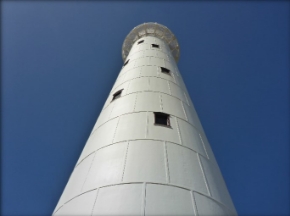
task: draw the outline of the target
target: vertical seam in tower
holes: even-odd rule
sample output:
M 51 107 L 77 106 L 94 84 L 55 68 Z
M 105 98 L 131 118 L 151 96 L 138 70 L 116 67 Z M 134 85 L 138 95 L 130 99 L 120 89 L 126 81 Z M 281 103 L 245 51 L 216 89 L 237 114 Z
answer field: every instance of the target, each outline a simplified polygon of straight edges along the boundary
M 135 58 L 134 60 L 134 63 L 132 67 L 132 69 L 135 68 L 136 62 L 137 62 Z
M 181 99 L 180 102 L 182 106 L 183 112 L 184 112 L 186 121 L 188 121 L 188 118 L 186 113 L 185 110 L 183 103 L 183 101 Z
M 121 182 L 123 182 L 124 175 L 126 166 L 127 158 L 128 150 L 130 142 L 128 140 L 128 142 L 127 146 L 124 160 L 124 164 L 122 176 Z
M 135 109 L 137 101 L 138 93 L 136 93 L 135 101 L 133 109 L 133 113 L 135 110 Z
M 181 138 L 179 125 L 176 117 L 175 118 L 177 127 L 178 137 L 179 135 L 180 144 L 183 145 L 182 138 Z
M 147 56 L 148 59 L 150 59 L 147 61 L 147 64 L 145 66 L 150 66 L 150 63 L 151 63 L 151 56 Z M 143 65 L 144 66 L 144 65 Z
M 143 215 L 145 216 L 146 202 L 146 188 L 147 184 L 145 181 L 143 184 L 143 189 L 142 187 L 143 191 L 143 198 L 142 209 L 143 207 L 142 211 L 143 209 Z
M 125 82 L 124 81 L 126 76 L 125 75 L 127 74 L 121 75 L 123 74 L 119 74 L 117 79 L 119 79 L 118 87 L 121 83 Z
M 150 89 L 150 77 L 148 77 L 148 86 L 149 88 L 147 89 Z
M 178 85 L 179 87 L 179 83 L 177 81 L 174 73 L 172 73 L 172 76 L 174 80 L 174 83 Z M 182 90 L 181 86 L 180 87 Z
M 113 85 L 112 89 L 116 86 L 117 86 L 118 81 L 119 77 L 120 76 L 118 76 L 114 84 Z
M 111 110 L 109 115 L 109 119 L 111 119 L 111 116 L 115 106 L 116 102 L 115 100 L 113 104 L 112 106 L 113 106 Z M 97 130 L 99 128 L 98 126 Z M 99 126 L 100 126 L 100 125 L 99 124 Z
M 81 188 L 81 193 L 82 193 L 84 185 L 85 185 L 86 181 L 90 171 L 95 158 L 95 156 L 97 152 L 95 152 L 92 160 L 88 171 L 87 173 L 84 181 Z
M 114 142 L 114 141 L 117 130 L 120 119 L 122 116 L 120 116 L 118 117 L 118 121 L 116 125 L 116 126 L 113 137 L 112 142 L 113 144 Z
M 122 73 L 122 71 L 121 72 L 120 71 L 121 75 L 120 77 L 124 77 L 123 78 L 124 81 L 126 79 L 126 75 L 129 73 Z M 120 85 L 124 83 L 125 81 L 120 84 Z
M 185 92 L 183 91 L 186 101 L 188 105 L 189 106 L 190 106 L 189 101 L 187 97 Z
M 168 79 L 167 82 L 170 95 L 172 95 L 171 89 L 170 86 Z
M 142 77 L 141 76 L 141 72 L 142 74 L 143 67 L 140 67 L 140 70 L 138 78 Z
M 199 216 L 197 207 L 196 203 L 195 198 L 193 193 L 195 192 L 191 191 L 190 191 L 192 202 L 194 212 L 195 216 L 198 216 L 198 214 Z
M 203 145 L 203 147 L 205 151 L 207 157 L 209 160 L 209 158 L 206 147 L 205 146 L 203 139 L 200 133 L 199 132 L 199 136 Z
M 160 110 L 162 113 L 163 109 L 163 104 L 162 100 L 162 96 L 159 92 L 160 105 Z
M 156 77 L 160 77 L 160 73 L 159 68 L 156 64 L 156 73 L 157 71 Z
M 173 66 L 173 70 L 176 76 L 179 77 L 177 71 L 176 70 L 176 66 Z
M 211 194 L 209 186 L 207 182 L 207 179 L 204 172 L 201 160 L 200 159 L 198 152 L 197 155 L 200 167 L 203 175 L 205 184 L 208 191 L 209 196 L 211 196 Z
M 129 79 L 129 83 L 126 90 L 126 94 L 124 95 L 127 95 L 131 82 L 132 78 L 130 81 Z
M 98 188 L 96 193 L 96 197 L 91 211 L 91 216 L 93 215 L 93 213 L 95 206 L 98 196 L 98 195 L 100 188 Z
M 147 138 L 148 134 L 149 120 L 148 112 L 146 112 L 146 127 L 145 134 L 145 138 Z
M 183 149 L 180 149 L 182 157 L 182 166 L 184 174 L 184 179 L 187 180 L 189 179 L 187 178 L 189 178 L 187 174 L 186 163 L 184 155 Z
M 164 163 L 165 161 L 166 176 L 167 183 L 170 183 L 170 173 L 169 166 L 168 157 L 167 148 L 166 141 L 164 141 L 164 155 L 165 159 Z

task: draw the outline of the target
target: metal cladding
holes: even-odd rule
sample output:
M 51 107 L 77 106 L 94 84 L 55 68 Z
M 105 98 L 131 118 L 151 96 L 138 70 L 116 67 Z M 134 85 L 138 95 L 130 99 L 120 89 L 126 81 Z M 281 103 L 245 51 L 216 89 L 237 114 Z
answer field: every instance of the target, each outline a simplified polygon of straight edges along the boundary
M 176 63 L 179 56 L 179 47 L 176 39 L 173 35 L 167 35 L 167 38 L 174 38 L 177 49 L 172 49 L 164 38 L 146 34 L 136 37 L 136 28 L 134 29 L 135 39 L 130 32 L 123 45 L 123 55 L 125 62 L 96 123 L 53 214 L 54 215 L 196 215 L 237 215 L 226 186 L 207 139 L 178 69 Z M 154 24 L 155 30 L 164 29 L 162 25 Z M 124 51 L 127 46 L 131 46 L 128 55 Z M 178 55 L 173 55 L 172 50 L 178 50 Z M 133 40 L 133 44 L 129 45 Z

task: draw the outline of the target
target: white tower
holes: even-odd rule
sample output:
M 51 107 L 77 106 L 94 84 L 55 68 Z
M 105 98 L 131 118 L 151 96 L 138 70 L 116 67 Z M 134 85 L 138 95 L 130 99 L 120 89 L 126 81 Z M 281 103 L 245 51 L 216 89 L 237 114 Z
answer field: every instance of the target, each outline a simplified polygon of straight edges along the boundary
M 205 216 L 210 215 L 236 215 L 236 211 L 229 194 L 218 166 L 176 64 L 179 58 L 179 45 L 173 33 L 165 26 L 155 23 L 146 23 L 136 27 L 129 33 L 124 42 L 122 52 L 122 57 L 125 62 L 96 123 L 53 214 L 54 215 L 185 215 Z

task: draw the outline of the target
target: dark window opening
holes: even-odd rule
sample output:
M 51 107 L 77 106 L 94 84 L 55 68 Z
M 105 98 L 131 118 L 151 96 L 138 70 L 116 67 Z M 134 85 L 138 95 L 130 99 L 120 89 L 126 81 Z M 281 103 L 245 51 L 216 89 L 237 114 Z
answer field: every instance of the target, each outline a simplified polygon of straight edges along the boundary
M 170 70 L 166 68 L 162 67 L 161 68 L 161 72 L 168 74 L 170 74 Z
M 123 66 L 127 65 L 130 59 L 128 59 L 124 64 Z
M 155 44 L 152 44 L 152 47 L 155 48 L 159 48 L 159 45 Z
M 140 44 L 144 42 L 144 40 L 142 40 L 137 43 Z
M 157 112 L 153 113 L 155 114 L 155 125 L 161 125 L 165 126 L 170 127 L 170 115 L 169 115 L 165 113 Z
M 113 98 L 112 101 L 116 99 L 121 97 L 121 94 L 123 90 L 124 89 L 120 90 L 113 94 Z

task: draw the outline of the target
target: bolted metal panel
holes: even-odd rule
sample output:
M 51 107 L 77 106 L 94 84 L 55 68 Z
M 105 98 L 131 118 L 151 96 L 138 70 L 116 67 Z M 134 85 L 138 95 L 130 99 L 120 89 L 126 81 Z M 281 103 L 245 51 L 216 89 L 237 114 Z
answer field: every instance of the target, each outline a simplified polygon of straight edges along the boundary
M 115 215 L 132 215 L 136 216 L 143 215 L 142 207 L 143 203 L 143 184 L 124 184 L 122 185 L 118 185 L 107 187 L 100 188 L 98 194 L 92 215 L 94 216 Z
M 112 145 L 110 145 L 97 151 L 94 156 L 94 159 L 91 165 L 89 174 L 88 174 L 83 186 L 83 192 L 104 186 L 120 183 L 122 178 L 125 159 L 127 148 L 128 142 L 122 142 L 124 143 L 119 143 Z
M 157 66 L 143 66 L 140 73 L 140 77 L 149 77 L 147 76 L 157 77 L 158 75 Z
M 150 86 L 149 83 L 149 78 L 147 77 L 140 77 L 142 78 L 134 79 L 130 80 L 130 84 L 128 88 L 128 94 L 135 92 L 149 91 Z
M 178 99 L 174 97 L 164 94 L 161 95 L 162 105 L 163 111 L 166 113 L 168 113 L 178 117 L 179 118 L 186 119 L 185 113 L 182 107 L 182 102 Z
M 206 159 L 202 158 L 201 159 L 201 160 L 206 179 L 207 179 L 212 197 L 212 198 L 225 205 L 233 211 L 235 211 L 235 209 L 228 192 L 223 178 L 219 169 L 218 165 Z
M 205 135 L 206 134 L 200 133 L 200 137 L 204 146 L 205 146 L 207 156 L 210 161 L 212 161 L 212 163 L 217 164 L 215 157 L 213 153 L 210 145 Z
M 135 113 L 123 115 L 124 116 L 119 117 L 120 119 L 115 136 L 114 142 L 127 141 L 127 140 L 144 139 L 146 134 L 146 125 L 147 113 L 143 112 L 139 112 L 141 113 Z M 131 126 L 134 125 L 134 127 Z
M 125 82 L 124 80 L 126 76 L 122 74 L 119 74 L 119 75 L 115 82 L 111 91 L 111 92 L 114 91 L 116 87 L 120 86 L 121 84 Z M 134 74 L 136 74 L 135 72 Z
M 152 65 L 151 63 L 150 65 L 150 57 L 146 56 L 148 57 L 144 57 L 136 59 L 134 61 L 135 65 L 134 63 L 134 67 L 139 67 L 143 66 Z
M 209 143 L 176 64 L 179 57 L 179 48 L 177 40 L 170 30 L 160 24 L 152 23 L 147 23 L 138 26 L 129 33 L 124 42 L 122 52 L 124 62 L 117 79 L 108 97 L 64 191 L 54 211 L 54 215 L 193 215 L 197 216 L 208 215 L 236 215 L 235 209 Z M 163 120 L 156 121 L 156 115 L 160 115 L 163 112 Z M 120 95 L 116 97 L 118 91 L 122 91 Z
M 137 95 L 135 94 L 131 94 L 124 96 L 113 101 L 113 103 L 116 103 L 113 105 L 113 109 L 111 113 L 110 118 L 114 118 L 127 113 L 132 113 L 134 109 L 136 99 Z
M 126 58 L 131 60 L 130 61 L 136 60 L 141 58 L 150 57 L 153 55 L 145 55 L 145 51 L 142 49 L 140 50 L 139 50 L 133 53 L 129 56 Z M 153 50 L 152 52 L 154 52 Z
M 151 184 L 147 184 L 146 191 L 146 204 L 145 215 L 183 215 L 194 215 L 194 211 L 192 205 L 191 196 L 190 191 L 181 188 L 163 185 Z
M 182 146 L 183 145 L 193 150 L 206 157 L 207 157 L 206 152 L 205 146 L 204 146 L 202 141 L 197 130 L 191 125 L 185 121 L 180 119 L 178 119 L 178 123 L 180 128 L 182 142 Z
M 204 133 L 202 126 L 197 115 L 193 106 L 188 106 L 187 104 L 183 103 L 183 106 L 187 115 L 188 122 L 198 129 L 199 131 Z
M 163 143 L 159 141 L 143 140 L 129 142 L 129 146 L 127 156 L 126 165 L 124 173 L 124 177 L 123 182 L 155 182 L 166 183 L 166 173 Z
M 123 82 L 124 84 L 125 82 L 129 84 L 131 82 L 140 77 L 140 74 L 142 67 L 135 67 L 135 68 L 131 70 L 126 72 L 123 77 L 124 77 Z
M 167 150 L 168 154 L 168 158 L 170 178 L 170 183 L 176 185 L 200 192 L 209 195 L 206 182 L 202 172 L 197 153 L 181 146 L 171 143 L 166 143 Z
M 161 93 L 151 92 L 140 92 L 142 93 L 138 93 L 135 109 L 136 112 L 140 111 L 144 111 L 159 112 L 161 111 L 160 94 Z
M 161 92 L 166 94 L 170 94 L 169 86 L 168 85 L 168 81 L 164 79 L 154 77 L 150 77 L 149 79 L 150 91 Z
M 214 215 L 225 216 L 230 216 L 235 214 L 224 206 L 222 204 L 218 203 L 212 199 L 197 193 L 194 193 L 194 197 L 197 208 L 198 215 L 203 216 L 213 215 L 213 211 L 214 213 Z
M 105 123 L 110 119 L 111 113 L 114 107 L 114 104 L 109 103 L 107 107 L 104 108 L 99 116 L 97 121 L 93 129 L 94 132 L 98 127 L 99 127 Z
M 66 186 L 62 195 L 59 201 L 57 207 L 56 205 L 56 210 L 60 207 L 66 202 L 75 197 L 81 194 L 82 188 L 89 170 L 91 164 L 93 159 L 93 155 L 91 155 L 86 158 L 83 161 L 79 166 L 75 167 Z
M 186 96 L 185 98 L 185 93 L 179 86 L 172 82 L 168 82 L 170 90 L 171 95 L 181 100 L 185 103 L 187 103 Z
M 61 207 L 54 215 L 58 216 L 59 215 L 66 216 L 70 215 L 71 216 L 76 215 L 74 216 L 87 215 L 91 215 L 92 209 L 93 211 L 93 206 L 97 195 L 97 191 L 95 190 L 90 192 L 82 194 L 79 196 L 71 200 Z
M 116 126 L 117 128 L 118 118 L 108 121 L 92 132 L 92 133 L 87 142 L 78 162 L 79 162 L 88 155 L 101 148 L 105 146 L 113 143 L 113 140 L 115 132 Z

